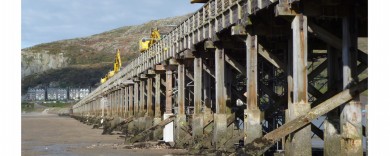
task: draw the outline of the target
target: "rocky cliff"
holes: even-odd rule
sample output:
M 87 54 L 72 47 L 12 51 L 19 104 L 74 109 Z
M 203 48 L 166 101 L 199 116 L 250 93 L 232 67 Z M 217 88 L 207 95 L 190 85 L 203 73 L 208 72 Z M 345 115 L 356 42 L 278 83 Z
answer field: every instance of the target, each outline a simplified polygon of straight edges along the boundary
M 109 69 L 113 67 L 115 50 L 120 48 L 122 61 L 123 65 L 127 65 L 128 61 L 137 56 L 138 56 L 138 41 L 143 37 L 149 36 L 152 28 L 158 27 L 162 35 L 166 34 L 173 29 L 172 25 L 178 25 L 190 15 L 185 15 L 183 16 L 174 17 L 151 21 L 140 25 L 130 26 L 126 26 L 98 34 L 82 38 L 78 38 L 41 44 L 20 50 L 22 59 L 21 65 L 22 83 L 22 92 L 25 92 L 28 87 L 34 87 L 38 85 L 48 86 L 53 80 L 58 82 L 53 84 L 61 84 L 69 86 L 77 85 L 83 87 L 84 84 L 70 81 L 77 75 L 79 80 L 87 77 L 92 78 L 90 83 L 87 84 L 98 84 L 100 78 L 104 76 Z M 96 75 L 75 74 L 72 70 L 91 74 L 91 72 Z M 52 73 L 60 74 L 59 76 Z

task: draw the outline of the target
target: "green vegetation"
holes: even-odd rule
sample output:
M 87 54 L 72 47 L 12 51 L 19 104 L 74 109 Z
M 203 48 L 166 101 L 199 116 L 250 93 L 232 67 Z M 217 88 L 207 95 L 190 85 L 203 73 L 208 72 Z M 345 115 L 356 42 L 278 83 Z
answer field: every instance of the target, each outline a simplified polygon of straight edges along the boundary
M 27 103 L 23 102 L 21 105 L 21 108 L 22 112 L 30 112 L 34 111 L 34 104 L 32 103 Z
M 22 94 L 26 93 L 29 87 L 34 87 L 39 85 L 44 86 L 48 86 L 52 82 L 58 82 L 59 86 L 63 88 L 68 87 L 90 87 L 88 86 L 96 87 L 100 82 L 100 78 L 103 77 L 112 67 L 111 63 L 108 65 L 93 65 L 95 66 L 90 65 L 83 67 L 70 67 L 59 69 L 46 71 L 40 74 L 35 74 L 27 76 L 22 80 Z
M 42 106 L 51 107 L 64 108 L 68 108 L 73 105 L 71 103 L 57 102 L 55 103 L 45 103 L 41 104 Z

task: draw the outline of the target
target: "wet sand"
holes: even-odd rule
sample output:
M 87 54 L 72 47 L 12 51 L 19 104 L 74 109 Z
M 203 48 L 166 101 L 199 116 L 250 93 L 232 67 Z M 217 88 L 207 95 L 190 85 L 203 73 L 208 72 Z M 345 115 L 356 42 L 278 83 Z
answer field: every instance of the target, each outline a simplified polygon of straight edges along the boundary
M 103 129 L 92 129 L 92 126 L 89 126 L 69 117 L 62 117 L 52 114 L 31 113 L 27 114 L 22 114 L 21 133 L 22 131 L 22 156 L 43 156 L 45 155 L 50 156 L 54 155 L 59 156 L 91 156 L 126 155 L 152 156 L 169 155 L 181 155 L 185 153 L 185 150 L 171 149 L 127 149 L 124 147 L 129 146 L 124 144 L 124 139 L 115 134 L 113 135 L 101 135 Z

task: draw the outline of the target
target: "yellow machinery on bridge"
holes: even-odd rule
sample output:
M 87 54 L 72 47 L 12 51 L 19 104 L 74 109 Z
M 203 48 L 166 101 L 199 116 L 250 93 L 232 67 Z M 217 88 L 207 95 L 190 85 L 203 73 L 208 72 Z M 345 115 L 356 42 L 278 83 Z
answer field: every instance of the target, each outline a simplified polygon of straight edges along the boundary
M 101 78 L 100 83 L 101 81 L 101 84 L 105 83 L 106 81 L 120 71 L 121 66 L 123 65 L 121 63 L 120 52 L 118 48 L 117 50 L 114 63 L 114 69 L 109 71 L 105 76 L 106 77 Z
M 155 43 L 161 39 L 161 36 L 158 28 L 155 28 L 151 29 L 151 34 L 149 38 L 143 37 L 145 38 L 142 38 L 139 42 L 139 49 L 141 53 L 145 52 L 147 50 Z

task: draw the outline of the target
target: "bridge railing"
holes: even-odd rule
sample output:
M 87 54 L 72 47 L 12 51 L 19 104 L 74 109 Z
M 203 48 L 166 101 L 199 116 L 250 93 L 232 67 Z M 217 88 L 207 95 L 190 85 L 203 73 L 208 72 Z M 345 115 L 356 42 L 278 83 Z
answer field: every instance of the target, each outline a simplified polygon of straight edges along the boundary
M 86 97 L 73 106 L 73 109 L 76 109 L 87 103 L 97 99 L 102 94 L 112 88 L 119 85 L 122 81 L 136 76 L 158 64 L 164 61 L 175 57 L 178 53 L 190 48 L 195 44 L 211 38 L 218 32 L 226 28 L 239 22 L 240 19 L 251 14 L 256 10 L 264 8 L 277 1 L 278 0 L 269 0 L 271 1 L 263 0 L 212 0 L 205 4 L 197 11 L 175 28 L 158 42 L 150 47 L 146 52 L 142 53 L 136 58 L 131 61 L 125 68 L 101 85 Z

